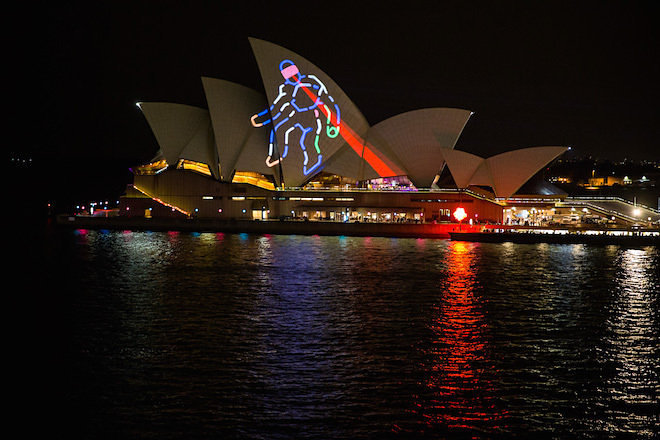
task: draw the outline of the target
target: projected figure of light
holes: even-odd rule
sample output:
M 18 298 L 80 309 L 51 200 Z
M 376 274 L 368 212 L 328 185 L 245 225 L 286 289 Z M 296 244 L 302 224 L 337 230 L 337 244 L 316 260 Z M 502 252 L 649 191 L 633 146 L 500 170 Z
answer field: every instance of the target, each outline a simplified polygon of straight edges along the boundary
M 301 73 L 292 60 L 283 60 L 278 67 L 285 81 L 278 88 L 278 94 L 270 107 L 251 117 L 251 122 L 254 127 L 259 127 L 272 124 L 269 139 L 269 148 L 266 160 L 267 166 L 272 167 L 284 160 L 288 155 L 290 144 L 294 139 L 295 133 L 299 134 L 298 143 L 304 156 L 302 172 L 305 176 L 320 168 L 323 158 L 320 141 L 323 134 L 331 139 L 337 137 L 340 131 L 340 109 L 321 80 L 313 74 L 306 75 Z M 275 149 L 275 141 L 278 130 L 283 131 L 284 145 L 280 156 L 276 158 Z M 297 116 L 301 113 L 311 117 L 306 118 Z

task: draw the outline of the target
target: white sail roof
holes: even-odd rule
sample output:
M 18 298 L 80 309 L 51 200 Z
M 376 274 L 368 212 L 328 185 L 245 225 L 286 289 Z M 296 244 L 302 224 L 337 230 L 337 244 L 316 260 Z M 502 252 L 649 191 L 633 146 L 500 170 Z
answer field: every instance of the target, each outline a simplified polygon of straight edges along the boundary
M 453 178 L 459 188 L 466 188 L 470 185 L 479 185 L 490 186 L 497 197 L 510 198 L 526 182 L 545 166 L 568 149 L 567 147 L 551 146 L 547 147 L 532 147 L 514 150 L 499 154 L 486 159 L 463 151 L 443 149 L 443 154 Z
M 526 148 L 510 151 L 493 156 L 487 159 L 489 168 L 496 188 L 496 195 L 499 197 L 509 197 L 515 193 L 523 184 L 550 162 L 567 150 L 567 147 L 549 146 L 544 147 L 534 147 Z
M 472 113 L 468 110 L 448 108 L 427 108 L 396 115 L 371 127 L 357 107 L 331 78 L 308 60 L 278 45 L 261 40 L 249 38 L 263 80 L 265 95 L 244 86 L 224 80 L 203 77 L 202 82 L 209 110 L 182 104 L 159 102 L 138 103 L 160 146 L 159 156 L 173 166 L 180 158 L 207 164 L 214 178 L 230 182 L 236 170 L 257 172 L 282 178 L 287 186 L 301 186 L 321 170 L 359 180 L 405 175 L 418 187 L 429 187 L 446 163 L 456 183 L 461 188 L 476 185 L 490 186 L 497 197 L 509 197 L 544 166 L 565 151 L 567 147 L 534 147 L 505 152 L 486 159 L 463 151 L 453 149 Z
M 485 163 L 483 158 L 467 152 L 459 150 L 454 150 L 447 148 L 442 148 L 441 153 L 445 161 L 456 184 L 460 188 L 467 188 L 474 180 L 475 173 L 479 167 Z M 485 185 L 492 186 L 492 180 L 490 180 L 485 183 L 478 183 Z
M 430 187 L 434 179 L 441 171 L 444 166 L 444 161 L 441 149 L 453 149 L 472 112 L 467 110 L 450 108 L 428 108 L 406 112 L 387 119 L 371 127 L 368 133 L 368 141 L 376 146 L 376 148 L 387 155 L 401 168 L 416 187 Z
M 250 121 L 251 117 L 263 109 L 266 104 L 266 97 L 262 94 L 249 88 L 236 83 L 214 78 L 202 77 L 203 86 L 209 108 L 211 123 L 216 134 L 215 141 L 221 169 L 221 179 L 227 181 L 231 181 L 236 165 L 249 137 L 255 135 L 255 130 Z M 263 152 L 253 157 L 244 157 L 245 161 L 252 158 L 254 162 L 248 161 L 251 168 L 260 168 L 259 161 L 264 162 L 266 158 L 266 148 L 267 138 L 263 130 L 259 131 L 264 142 Z
M 351 175 L 359 170 L 364 138 L 369 125 L 357 107 L 331 78 L 316 66 L 298 54 L 275 44 L 254 38 L 249 38 L 261 74 L 269 105 L 262 110 L 261 114 L 254 122 L 261 125 L 259 129 L 273 131 L 275 144 L 269 163 L 281 165 L 286 186 L 300 186 L 324 168 L 325 162 L 347 144 L 355 154 L 351 169 L 336 169 L 337 174 Z
M 213 177 L 219 178 L 219 169 L 217 155 L 214 145 L 213 134 L 208 110 L 183 104 L 160 102 L 139 102 L 138 106 L 144 115 L 161 149 L 163 156 L 170 165 L 175 165 L 181 158 L 208 164 Z

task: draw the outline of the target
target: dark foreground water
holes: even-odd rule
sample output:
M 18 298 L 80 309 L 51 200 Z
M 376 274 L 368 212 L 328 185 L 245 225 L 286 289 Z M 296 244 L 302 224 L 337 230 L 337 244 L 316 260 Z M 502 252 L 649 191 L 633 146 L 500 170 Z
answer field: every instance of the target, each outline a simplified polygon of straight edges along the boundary
M 658 433 L 660 406 L 660 253 L 657 248 L 628 248 L 616 246 L 479 244 L 445 240 L 333 237 L 50 230 L 38 244 L 31 243 L 34 310 L 42 329 L 37 337 L 42 355 L 30 361 L 28 373 L 40 378 L 35 424 L 48 423 L 54 435 L 48 438 L 185 439 L 205 438 L 322 439 L 401 438 L 654 438 Z

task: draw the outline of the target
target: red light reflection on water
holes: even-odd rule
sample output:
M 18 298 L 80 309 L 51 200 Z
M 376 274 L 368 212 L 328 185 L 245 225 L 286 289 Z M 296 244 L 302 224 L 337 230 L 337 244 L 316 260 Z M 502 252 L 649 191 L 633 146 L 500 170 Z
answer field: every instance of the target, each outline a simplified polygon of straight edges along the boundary
M 75 231 L 74 229 L 74 234 L 77 238 L 78 243 L 86 244 L 90 241 L 89 240 L 88 230 L 84 229 L 76 229 Z
M 432 346 L 426 353 L 428 378 L 424 384 L 426 389 L 423 398 L 419 395 L 416 404 L 428 427 L 439 427 L 451 430 L 471 429 L 488 430 L 497 430 L 503 427 L 505 412 L 497 407 L 495 399 L 496 393 L 494 381 L 498 375 L 489 358 L 487 326 L 478 298 L 473 294 L 476 281 L 474 245 L 461 242 L 451 242 L 447 261 L 448 269 L 447 290 L 436 310 L 436 314 L 430 327 L 434 335 Z

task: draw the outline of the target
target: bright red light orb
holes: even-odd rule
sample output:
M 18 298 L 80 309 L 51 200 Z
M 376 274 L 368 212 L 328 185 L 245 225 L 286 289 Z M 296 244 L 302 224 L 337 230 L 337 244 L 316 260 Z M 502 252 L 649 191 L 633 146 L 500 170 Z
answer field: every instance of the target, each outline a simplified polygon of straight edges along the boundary
M 453 215 L 459 222 L 466 218 L 467 216 L 466 212 L 465 212 L 464 208 L 460 207 L 458 207 L 453 213 Z

